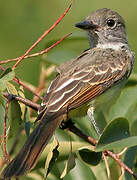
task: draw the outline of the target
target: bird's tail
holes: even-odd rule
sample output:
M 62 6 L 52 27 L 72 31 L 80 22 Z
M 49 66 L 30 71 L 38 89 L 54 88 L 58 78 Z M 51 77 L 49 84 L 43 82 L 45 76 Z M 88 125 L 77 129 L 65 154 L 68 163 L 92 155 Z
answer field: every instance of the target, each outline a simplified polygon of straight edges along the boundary
M 17 155 L 7 166 L 2 173 L 2 179 L 8 179 L 14 176 L 16 177 L 24 174 L 29 171 L 33 168 L 42 152 L 52 136 L 55 130 L 59 125 L 61 121 L 61 119 L 60 117 L 56 118 L 51 117 L 51 118 L 41 120 L 40 122 L 28 138 L 21 150 Z

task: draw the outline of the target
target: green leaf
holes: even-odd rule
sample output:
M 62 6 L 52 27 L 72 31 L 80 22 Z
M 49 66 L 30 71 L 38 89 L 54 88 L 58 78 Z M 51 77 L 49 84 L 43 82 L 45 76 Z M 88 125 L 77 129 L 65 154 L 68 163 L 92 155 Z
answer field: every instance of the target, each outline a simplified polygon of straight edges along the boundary
M 3 133 L 3 125 L 5 113 L 5 109 L 3 105 L 4 104 L 0 102 L 0 135 L 4 134 Z M 1 100 L 1 95 L 0 98 Z
M 22 119 L 24 119 L 25 117 L 24 118 L 26 110 L 26 105 L 20 102 L 19 102 L 22 113 Z M 18 91 L 19 96 L 23 97 L 24 98 L 25 98 L 24 91 L 24 89 L 21 85 Z M 27 118 L 29 122 L 29 114 L 26 118 L 26 120 Z
M 0 79 L 4 71 L 1 69 L 0 70 Z
M 137 85 L 137 74 L 136 73 L 132 73 L 129 78 L 127 83 L 126 84 L 127 88 L 129 86 L 133 86 Z
M 107 125 L 99 139 L 98 144 L 98 145 L 101 144 L 110 143 L 115 141 L 118 140 L 128 137 L 129 137 L 129 124 L 127 119 L 123 118 L 119 118 L 115 119 L 112 121 Z
M 75 158 L 72 152 L 70 152 L 69 157 L 65 165 L 65 167 L 60 177 L 60 178 L 64 178 L 75 166 L 76 165 L 75 160 Z
M 114 142 L 106 144 L 101 144 L 97 145 L 95 151 L 96 149 L 96 152 L 104 151 L 105 150 L 109 150 L 115 148 L 122 148 L 129 147 L 127 148 L 132 147 L 137 145 L 137 136 L 133 136 L 131 137 L 126 138 L 119 140 L 118 140 Z
M 116 103 L 112 106 L 110 114 L 109 119 L 114 119 L 120 117 L 125 117 L 130 120 L 130 122 L 134 120 L 133 117 L 134 110 L 136 112 L 137 112 L 136 108 L 133 107 L 136 106 L 137 98 L 137 86 L 132 86 L 134 87 L 128 87 L 123 89 L 121 93 L 119 98 L 117 99 Z M 136 120 L 136 115 L 135 118 Z
M 7 68 L 3 73 L 0 79 L 4 80 L 5 81 L 9 81 L 13 80 L 14 76 L 15 78 L 15 73 L 11 68 Z
M 9 115 L 10 121 L 10 125 L 11 129 L 10 127 L 9 138 L 13 137 L 11 138 L 15 138 L 20 127 L 22 122 L 21 115 L 21 111 L 19 103 L 15 100 L 13 100 L 12 102 L 11 100 L 10 107 Z
M 132 136 L 137 136 L 137 120 L 135 120 L 131 125 L 130 131 Z
M 5 70 L 1 72 L 0 76 L 0 80 L 2 78 L 9 73 L 13 71 L 12 70 L 11 68 L 9 68 L 5 69 Z
M 98 165 L 101 159 L 102 155 L 102 153 L 100 152 L 96 152 L 91 150 L 91 147 L 86 146 L 88 147 L 83 147 L 78 150 L 78 158 L 79 156 L 81 160 L 90 165 L 94 166 Z
M 132 147 L 127 150 L 124 157 L 124 162 L 129 168 L 133 169 L 135 161 L 134 163 L 134 161 L 136 157 L 137 147 L 137 146 L 133 147 Z M 131 180 L 132 176 L 127 172 L 125 172 L 125 179 L 127 180 Z
M 29 116 L 28 108 L 26 107 L 24 115 L 25 129 L 27 136 L 31 135 L 30 134 L 30 129 L 31 125 L 30 121 Z
M 14 80 L 13 79 L 15 76 L 15 72 L 10 69 L 12 68 L 9 68 L 5 70 L 2 74 L 0 80 L 0 91 L 4 91 L 6 89 L 8 81 Z
M 87 166 L 87 164 L 82 161 L 78 159 L 77 162 L 76 166 L 74 171 L 76 172 L 75 174 L 75 178 L 73 174 L 75 173 L 72 174 L 72 179 L 85 180 L 99 180 L 99 178 L 97 178 L 96 173 L 96 171 L 94 171 L 94 167 L 96 170 L 97 168 L 96 166 L 92 166 L 92 169 L 91 166 Z M 103 180 L 103 175 L 101 172 L 101 177 Z M 77 173 L 78 171 L 78 175 L 77 177 Z M 102 170 L 101 171 L 102 173 Z
M 7 86 L 7 81 L 2 81 L 4 80 L 0 79 L 0 90 L 1 92 L 5 90 Z
M 125 138 L 129 137 L 129 125 L 128 121 L 124 118 L 118 118 L 112 121 L 107 125 L 99 139 L 98 143 L 96 147 L 96 151 L 100 151 L 103 150 L 108 149 L 109 146 L 109 149 L 113 148 L 117 145 L 114 145 L 116 141 L 118 141 Z M 119 145 L 121 144 L 118 145 L 120 146 L 123 144 Z
M 18 95 L 18 93 L 15 87 L 12 83 L 8 82 L 7 83 L 7 89 L 10 94 Z
M 5 101 L 6 103 L 5 99 L 1 93 L 0 94 L 0 134 L 2 137 L 3 133 L 3 127 L 5 112 Z
M 0 94 L 0 103 L 3 107 L 4 108 L 5 108 L 5 104 L 7 101 L 6 102 L 5 98 L 1 92 Z
M 45 165 L 45 180 L 51 170 L 57 159 L 59 155 L 59 151 L 58 150 L 59 144 L 55 137 L 54 138 L 54 139 L 48 154 L 47 157 Z

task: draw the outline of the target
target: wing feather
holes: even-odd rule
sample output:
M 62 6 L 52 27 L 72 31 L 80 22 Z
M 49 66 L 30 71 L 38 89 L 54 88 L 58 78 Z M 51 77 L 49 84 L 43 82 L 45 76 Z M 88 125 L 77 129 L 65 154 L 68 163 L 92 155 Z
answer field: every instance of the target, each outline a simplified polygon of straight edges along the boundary
M 45 97 L 44 102 L 45 106 L 42 110 L 42 112 L 44 108 L 49 112 L 56 112 L 60 110 L 61 108 L 66 107 L 70 109 L 76 108 L 85 103 L 92 100 L 93 99 L 97 96 L 101 94 L 118 81 L 125 75 L 128 68 L 128 61 L 125 53 L 122 58 L 124 59 L 120 59 L 120 55 L 117 51 L 117 54 L 114 58 L 108 51 L 108 54 L 102 58 L 100 52 L 98 52 L 99 59 L 95 59 L 97 58 L 96 52 L 92 52 L 92 54 L 88 49 L 88 53 L 86 53 L 75 61 L 71 61 L 70 69 L 69 71 L 69 67 L 66 67 L 66 72 L 64 67 L 63 65 L 60 69 L 60 73 L 52 83 Z M 84 63 L 83 61 L 85 61 L 85 65 Z

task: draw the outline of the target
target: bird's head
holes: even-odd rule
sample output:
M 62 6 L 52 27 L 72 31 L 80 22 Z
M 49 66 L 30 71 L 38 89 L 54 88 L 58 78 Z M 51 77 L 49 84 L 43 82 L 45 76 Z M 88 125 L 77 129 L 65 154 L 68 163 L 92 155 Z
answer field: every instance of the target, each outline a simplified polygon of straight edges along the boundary
M 89 38 L 91 47 L 94 47 L 98 45 L 98 44 L 117 43 L 117 42 L 127 44 L 127 40 L 126 36 L 125 25 L 123 18 L 116 12 L 106 8 L 103 8 L 91 13 L 85 20 L 81 22 L 76 24 L 75 26 L 82 29 L 87 31 L 88 33 Z

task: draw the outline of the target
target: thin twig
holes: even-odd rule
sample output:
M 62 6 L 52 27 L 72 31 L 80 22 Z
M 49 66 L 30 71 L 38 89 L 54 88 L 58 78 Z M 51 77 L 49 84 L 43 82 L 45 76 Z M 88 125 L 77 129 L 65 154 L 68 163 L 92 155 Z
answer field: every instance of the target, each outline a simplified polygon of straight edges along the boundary
M 48 33 L 52 31 L 57 25 L 57 23 L 58 25 L 60 21 L 61 23 L 61 21 L 67 13 L 71 7 L 72 6 L 72 2 L 67 9 L 65 11 L 58 19 L 49 29 L 45 31 L 39 39 L 26 51 L 24 55 L 20 57 L 18 61 L 13 65 L 12 69 L 14 70 L 24 58 L 24 57 L 30 53 L 34 47 L 36 47 L 40 41 L 46 37 Z
M 67 129 L 83 139 L 87 142 L 95 146 L 97 143 L 97 141 L 92 138 L 91 137 L 86 135 L 80 130 L 75 126 L 74 125 L 73 123 L 68 123 Z M 114 153 L 108 150 L 107 150 L 103 152 L 105 156 L 109 156 L 110 157 L 116 161 L 118 165 L 126 171 L 130 173 L 133 177 L 137 179 L 137 174 L 136 174 L 126 165 L 118 158 L 117 154 Z
M 23 98 L 22 97 L 7 93 L 8 92 L 3 92 L 3 94 L 2 92 L 3 96 L 7 98 L 8 100 L 10 96 L 10 99 L 14 99 L 20 102 L 21 102 L 27 106 L 29 106 L 29 107 L 34 109 L 34 110 L 38 111 L 38 110 L 40 106 L 40 105 L 31 101 L 27 99 Z
M 111 176 L 110 175 L 110 170 L 107 157 L 106 157 L 104 153 L 103 152 L 103 156 L 106 168 L 108 178 L 109 180 Z
M 125 171 L 122 167 L 121 172 L 121 174 L 118 180 L 123 180 L 124 178 Z
M 127 150 L 129 148 L 125 147 L 127 148 L 124 148 L 121 152 L 117 154 L 118 158 L 120 158 L 120 156 L 124 154 Z
M 56 42 L 49 47 L 44 50 L 37 53 L 32 54 L 30 55 L 26 55 L 24 58 L 24 59 L 34 57 L 38 57 L 36 56 L 42 55 L 48 52 L 53 48 L 59 44 L 65 39 L 71 35 L 73 33 L 70 33 L 66 35 Z M 6 63 L 11 62 L 19 60 L 21 57 L 21 56 L 16 58 L 5 60 L 0 61 L 0 64 L 8 64 Z
M 34 94 L 36 96 L 40 98 L 38 99 L 42 99 L 40 100 L 44 99 L 37 94 L 31 89 L 27 86 L 21 81 L 20 81 L 16 76 L 13 80 L 17 83 L 22 86 L 27 90 Z M 0 65 L 0 69 L 4 71 L 5 71 L 5 68 Z
M 130 173 L 132 175 L 137 179 L 137 175 L 126 165 L 117 157 L 117 154 L 112 153 L 112 152 L 108 150 L 104 152 L 106 153 L 106 154 L 117 162 L 121 168 L 122 168 L 126 171 Z
M 29 57 L 41 55 L 48 52 L 49 51 L 54 47 L 56 46 L 69 36 L 72 34 L 70 33 L 68 34 L 52 45 L 48 48 L 38 53 L 33 54 L 31 55 L 25 56 L 25 58 L 29 58 Z M 21 81 L 20 81 L 16 76 L 13 80 L 18 83 L 18 84 L 22 86 L 27 90 L 29 91 L 40 99 L 42 100 L 42 97 L 40 96 L 34 91 L 27 86 Z M 4 61 L 7 62 L 5 61 L 9 62 L 13 60 L 18 60 L 20 57 L 17 58 Z M 0 65 L 0 69 L 4 71 L 6 69 Z
M 68 120 L 69 121 L 65 122 L 66 125 L 68 130 L 71 131 L 71 132 L 85 140 L 87 142 L 93 145 L 94 147 L 97 143 L 97 141 L 91 137 L 86 135 L 87 134 L 85 134 L 79 129 L 75 126 L 74 125 L 71 121 L 70 119 L 70 121 Z
M 36 93 L 34 93 L 36 92 L 31 89 L 24 83 L 16 77 L 13 79 L 16 83 L 17 83 L 22 86 L 27 90 L 29 91 L 34 95 L 38 97 L 38 98 L 42 100 L 43 98 Z

